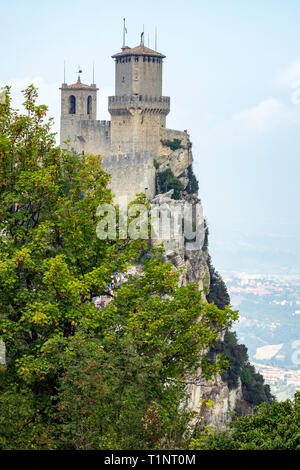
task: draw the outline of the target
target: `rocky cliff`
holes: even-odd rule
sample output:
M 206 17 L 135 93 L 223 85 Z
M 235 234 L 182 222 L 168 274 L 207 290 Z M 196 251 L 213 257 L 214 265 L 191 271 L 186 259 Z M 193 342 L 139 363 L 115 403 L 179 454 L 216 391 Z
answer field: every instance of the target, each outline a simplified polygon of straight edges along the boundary
M 160 152 L 156 164 L 156 196 L 151 200 L 152 207 L 158 204 L 167 206 L 171 204 L 182 208 L 186 202 L 202 208 L 200 199 L 198 197 L 198 184 L 192 169 L 193 156 L 188 135 L 184 135 L 184 139 L 161 140 Z M 252 405 L 245 400 L 241 380 L 238 379 L 236 386 L 232 387 L 218 375 L 208 382 L 200 377 L 197 381 L 197 385 L 192 385 L 190 406 L 198 413 L 202 420 L 218 429 L 223 429 L 226 422 L 230 420 L 231 412 L 242 414 L 252 413 L 253 409 Z M 184 235 L 175 239 L 165 241 L 165 247 L 166 259 L 172 262 L 177 269 L 184 267 L 181 277 L 181 284 L 194 282 L 198 284 L 205 300 L 210 288 L 209 253 L 207 243 L 207 228 L 204 221 L 200 226 L 200 241 L 194 249 L 187 249 L 187 244 Z M 207 400 L 211 400 L 215 403 L 211 407 L 206 406 Z M 220 341 L 224 340 L 224 331 Z

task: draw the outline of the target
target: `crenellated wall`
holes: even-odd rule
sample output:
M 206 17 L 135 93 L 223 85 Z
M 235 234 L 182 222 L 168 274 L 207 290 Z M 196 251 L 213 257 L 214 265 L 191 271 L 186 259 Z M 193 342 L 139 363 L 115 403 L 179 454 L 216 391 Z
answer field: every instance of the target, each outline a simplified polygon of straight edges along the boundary
M 110 152 L 111 132 L 111 125 L 110 121 L 88 120 L 83 120 L 66 117 L 61 117 L 61 134 L 60 138 L 62 147 L 73 149 L 80 154 L 87 154 L 89 153 L 99 155 L 104 155 Z M 68 144 L 64 143 L 69 140 Z

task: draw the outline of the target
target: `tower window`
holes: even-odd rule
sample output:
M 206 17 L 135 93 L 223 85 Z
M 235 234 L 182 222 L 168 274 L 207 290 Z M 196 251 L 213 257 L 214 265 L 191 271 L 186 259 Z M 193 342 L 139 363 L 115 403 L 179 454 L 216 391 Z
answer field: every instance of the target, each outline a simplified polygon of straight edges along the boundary
M 90 96 L 88 96 L 87 101 L 87 114 L 91 114 L 92 112 L 92 97 Z
M 76 99 L 74 95 L 71 95 L 69 98 L 69 114 L 76 114 Z
M 139 61 L 139 57 L 137 55 L 135 58 L 135 62 L 138 62 Z

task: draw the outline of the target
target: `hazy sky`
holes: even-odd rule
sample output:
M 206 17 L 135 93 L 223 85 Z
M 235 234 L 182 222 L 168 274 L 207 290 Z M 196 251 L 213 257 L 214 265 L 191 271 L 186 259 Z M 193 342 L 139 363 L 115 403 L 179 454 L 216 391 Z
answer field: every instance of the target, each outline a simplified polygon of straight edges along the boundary
M 150 47 L 154 47 L 155 25 L 158 30 L 158 50 L 167 56 L 164 65 L 164 95 L 171 96 L 171 112 L 167 120 L 168 128 L 188 129 L 193 142 L 194 166 L 200 185 L 200 195 L 210 227 L 210 245 L 214 263 L 220 270 L 283 271 L 300 272 L 299 242 L 300 238 L 299 191 L 300 157 L 300 0 L 169 0 L 145 2 L 140 1 L 60 0 L 0 0 L 1 25 L 0 34 L 1 52 L 0 85 L 11 83 L 16 106 L 20 104 L 20 90 L 33 81 L 38 85 L 41 99 L 49 108 L 56 121 L 58 131 L 60 98 L 58 87 L 63 80 L 63 60 L 67 62 L 67 83 L 75 82 L 78 64 L 83 70 L 82 82 L 92 82 L 92 64 L 95 60 L 95 80 L 100 89 L 99 119 L 110 119 L 107 110 L 107 97 L 114 91 L 114 63 L 110 56 L 119 51 L 122 44 L 122 18 L 126 17 L 127 31 L 126 43 L 132 47 L 137 46 L 144 23 L 146 46 L 150 35 Z

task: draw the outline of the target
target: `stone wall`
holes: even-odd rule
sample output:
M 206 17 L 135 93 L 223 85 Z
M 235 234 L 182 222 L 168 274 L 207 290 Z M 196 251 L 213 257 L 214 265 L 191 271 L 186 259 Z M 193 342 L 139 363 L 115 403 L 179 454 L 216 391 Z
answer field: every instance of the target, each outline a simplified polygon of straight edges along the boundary
M 139 94 L 155 96 L 162 96 L 162 59 L 154 57 L 132 56 L 130 57 L 123 57 L 116 60 L 115 71 L 115 92 L 116 96 Z
M 84 153 L 85 154 L 105 155 L 110 152 L 111 128 L 110 121 L 88 120 L 83 120 L 65 117 L 61 117 L 61 131 L 60 140 L 62 148 L 68 148 L 73 149 L 80 154 Z M 64 143 L 69 140 L 68 144 Z
M 62 84 L 61 91 L 61 117 L 68 117 L 71 119 L 75 119 L 96 120 L 97 104 L 97 92 L 98 88 L 94 84 L 86 88 L 80 88 L 80 83 L 78 83 L 78 88 L 74 88 L 70 87 L 66 84 Z M 70 96 L 74 96 L 76 101 L 76 110 L 75 114 L 69 114 L 70 106 L 69 102 Z M 91 98 L 90 114 L 88 114 L 87 109 L 87 102 L 89 95 Z
M 102 160 L 103 167 L 111 176 L 110 188 L 115 196 L 115 201 L 121 197 L 127 197 L 128 202 L 133 201 L 138 193 L 145 193 L 150 198 L 154 197 L 155 189 L 155 179 L 154 156 L 151 152 L 137 153 L 129 153 L 105 156 Z
M 170 108 L 170 97 L 153 97 L 146 95 L 138 95 L 136 96 L 117 96 L 109 97 L 109 105 L 108 109 L 111 114 L 111 143 L 112 153 L 133 152 L 138 152 L 149 151 L 158 154 L 160 142 L 160 130 L 162 126 L 165 126 L 166 118 Z

